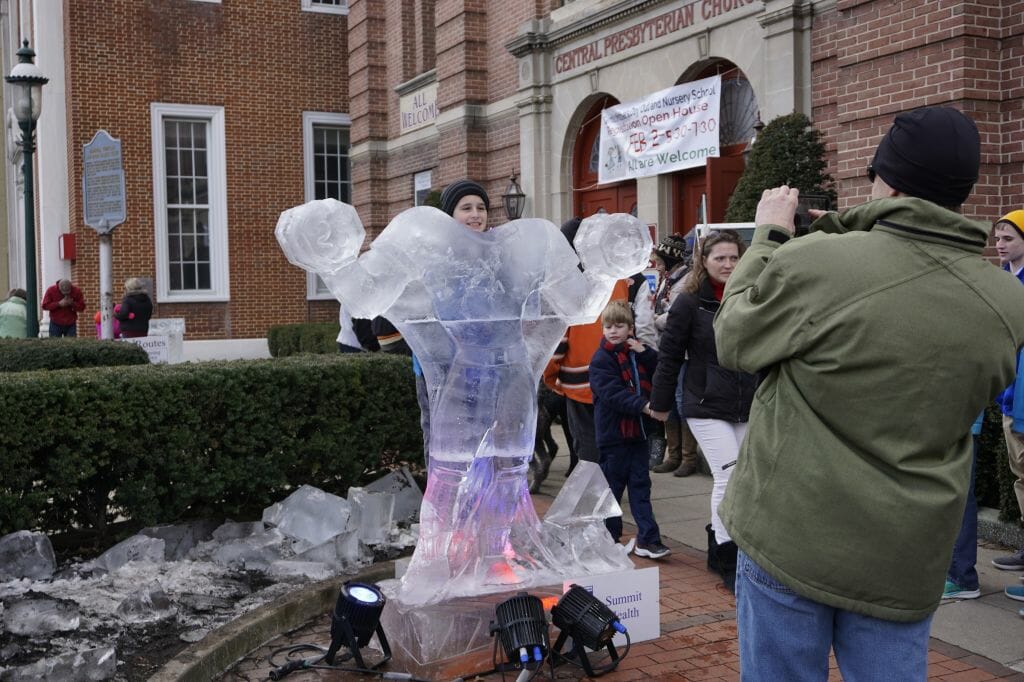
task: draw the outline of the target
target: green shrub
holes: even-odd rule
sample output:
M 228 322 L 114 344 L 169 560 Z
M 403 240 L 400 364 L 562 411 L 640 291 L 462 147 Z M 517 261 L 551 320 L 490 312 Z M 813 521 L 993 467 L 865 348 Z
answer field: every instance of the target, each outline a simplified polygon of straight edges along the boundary
M 19 372 L 43 369 L 54 370 L 73 368 L 149 364 L 148 354 L 139 346 L 129 342 L 78 338 L 46 338 L 42 339 L 0 339 L 0 372 Z
M 283 325 L 275 325 L 268 330 L 268 345 L 272 357 L 284 357 L 301 353 L 328 354 L 337 353 L 338 349 L 336 340 L 340 329 L 338 322 L 331 323 L 307 323 Z
M 117 515 L 139 524 L 166 523 L 203 516 L 254 516 L 292 487 L 306 483 L 343 495 L 363 472 L 375 468 L 383 456 L 423 463 L 414 380 L 409 359 L 378 354 L 334 355 L 269 360 L 85 369 L 0 375 L 0 409 L 7 419 L 0 433 L 0 452 L 4 453 L 0 487 L 0 535 L 24 528 L 58 533 L 74 527 L 101 530 Z
M 979 443 L 975 490 L 979 505 L 998 509 L 1000 521 L 1018 524 L 1021 514 L 1013 488 L 1016 478 L 1009 468 L 1005 439 L 1002 429 L 1002 414 L 1000 408 L 993 404 L 986 411 Z
M 745 170 L 729 201 L 726 213 L 726 222 L 750 222 L 754 220 L 756 207 L 764 190 L 784 184 L 799 188 L 802 193 L 813 192 L 826 194 L 833 205 L 837 199 L 832 177 L 826 171 L 825 150 L 820 131 L 814 128 L 806 115 L 795 113 L 773 119 L 763 128 L 752 148 Z

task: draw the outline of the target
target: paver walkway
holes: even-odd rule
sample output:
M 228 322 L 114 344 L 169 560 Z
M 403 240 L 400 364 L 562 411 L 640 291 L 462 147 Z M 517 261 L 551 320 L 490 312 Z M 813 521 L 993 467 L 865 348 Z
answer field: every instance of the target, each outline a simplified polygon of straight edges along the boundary
M 635 644 L 616 670 L 601 677 L 609 681 L 642 679 L 701 681 L 739 681 L 739 662 L 734 599 L 717 577 L 706 570 L 706 553 L 665 537 L 665 544 L 673 550 L 672 556 L 658 562 L 634 557 L 637 568 L 657 565 L 660 569 L 661 637 L 657 640 Z M 1024 682 L 1024 674 L 954 646 L 932 639 L 930 643 L 928 679 L 949 682 L 971 682 L 1000 679 Z M 221 678 L 225 682 L 247 682 L 268 679 L 270 668 L 266 658 L 274 649 L 299 643 L 313 643 L 325 646 L 330 642 L 330 618 L 325 615 L 295 631 L 282 635 L 245 658 Z M 353 673 L 308 670 L 294 673 L 285 678 L 290 681 L 370 679 Z M 564 665 L 556 669 L 557 679 L 574 679 L 581 677 L 580 670 Z M 551 503 L 552 497 L 539 494 L 533 498 L 541 516 Z M 829 680 L 842 680 L 833 660 Z M 484 681 L 502 679 L 499 674 L 477 677 Z M 549 673 L 546 668 L 536 679 L 545 679 Z M 515 673 L 507 673 L 505 679 L 515 679 Z

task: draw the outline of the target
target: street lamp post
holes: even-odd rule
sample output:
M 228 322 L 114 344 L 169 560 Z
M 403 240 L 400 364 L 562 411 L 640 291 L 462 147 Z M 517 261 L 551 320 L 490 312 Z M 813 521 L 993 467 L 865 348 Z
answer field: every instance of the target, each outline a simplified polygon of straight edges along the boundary
M 39 337 L 39 316 L 36 268 L 33 172 L 33 157 L 35 149 L 34 133 L 35 125 L 41 111 L 42 86 L 49 81 L 34 63 L 35 52 L 29 47 L 28 40 L 24 40 L 22 46 L 16 53 L 20 61 L 4 79 L 14 87 L 14 112 L 22 132 L 21 144 L 23 156 L 26 272 L 27 312 L 27 330 L 29 338 Z

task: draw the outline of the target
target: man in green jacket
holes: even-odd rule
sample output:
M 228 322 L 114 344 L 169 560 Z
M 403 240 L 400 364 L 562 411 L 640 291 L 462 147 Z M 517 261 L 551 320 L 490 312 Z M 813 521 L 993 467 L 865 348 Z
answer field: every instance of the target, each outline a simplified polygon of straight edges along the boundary
M 751 409 L 750 426 L 719 514 L 740 550 L 737 577 L 737 617 L 743 680 L 826 680 L 830 647 L 846 679 L 925 680 L 930 619 L 938 605 L 964 506 L 971 465 L 971 424 L 980 410 L 1014 379 L 1016 354 L 1024 341 L 1024 295 L 1014 277 L 982 260 L 990 229 L 957 213 L 979 177 L 980 141 L 974 122 L 954 108 L 930 107 L 898 115 L 867 169 L 873 200 L 843 212 L 824 214 L 813 224 L 814 234 L 792 240 L 799 191 L 785 186 L 765 191 L 757 209 L 754 242 L 729 280 L 715 325 L 720 364 L 765 376 Z

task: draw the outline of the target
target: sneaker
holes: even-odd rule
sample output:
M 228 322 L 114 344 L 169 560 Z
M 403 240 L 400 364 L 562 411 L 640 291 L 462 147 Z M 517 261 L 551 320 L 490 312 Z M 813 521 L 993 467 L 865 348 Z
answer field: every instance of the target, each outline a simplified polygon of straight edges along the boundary
M 1024 601 L 1024 586 L 1013 586 L 1005 588 L 1004 592 L 1007 597 L 1019 601 Z
M 1001 570 L 1024 570 L 1024 548 L 1011 555 L 997 557 L 992 560 L 992 565 Z
M 655 559 L 660 559 L 669 555 L 672 551 L 660 542 L 655 542 L 648 544 L 642 544 L 638 543 L 633 551 L 637 556 Z
M 946 580 L 942 599 L 975 599 L 980 597 L 980 588 L 970 589 L 966 589 L 962 588 L 953 581 Z

